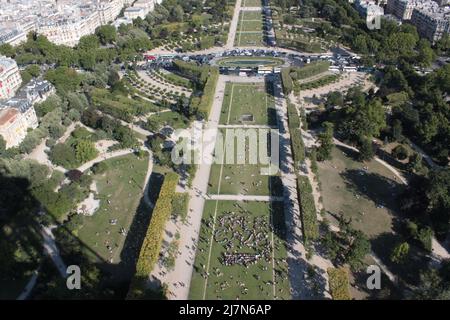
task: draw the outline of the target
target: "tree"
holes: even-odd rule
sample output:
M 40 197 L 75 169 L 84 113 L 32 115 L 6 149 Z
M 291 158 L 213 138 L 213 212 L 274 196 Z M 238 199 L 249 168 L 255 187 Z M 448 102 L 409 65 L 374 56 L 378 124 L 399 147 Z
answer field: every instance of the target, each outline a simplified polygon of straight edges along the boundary
M 401 141 L 403 140 L 403 136 L 402 133 L 403 129 L 401 121 L 397 119 L 395 119 L 392 126 L 392 137 L 397 141 Z
M 332 123 L 328 122 L 323 122 L 324 131 L 319 134 L 318 138 L 320 145 L 317 149 L 317 160 L 319 161 L 323 161 L 331 159 L 331 153 L 333 146 L 333 131 L 334 133 L 333 127 L 334 127 Z
M 102 161 L 94 164 L 91 169 L 94 174 L 102 174 L 107 171 L 109 167 L 107 163 L 104 161 Z
M 3 155 L 3 154 L 6 150 L 6 143 L 3 137 L 3 136 L 0 135 L 0 156 Z
M 171 21 L 180 22 L 182 22 L 184 17 L 184 13 L 183 8 L 179 5 L 175 5 L 172 9 L 170 13 L 170 17 Z
M 88 161 L 93 159 L 97 156 L 98 152 L 96 148 L 95 147 L 93 142 L 88 140 L 81 140 L 76 143 L 75 148 L 75 156 L 79 164 L 82 164 Z
M 369 138 L 364 137 L 359 141 L 358 145 L 359 151 L 359 161 L 367 161 L 371 160 L 374 156 L 375 153 L 373 147 L 372 142 Z
M 105 25 L 98 27 L 95 32 L 101 43 L 104 45 L 115 42 L 117 37 L 117 35 L 116 28 L 112 25 Z
M 83 50 L 88 51 L 94 50 L 99 48 L 99 40 L 97 36 L 95 35 L 87 35 L 81 37 L 77 46 L 78 48 Z
M 391 261 L 398 264 L 403 263 L 407 257 L 409 253 L 409 244 L 406 242 L 401 242 L 394 247 L 391 253 L 390 258 Z
M 418 153 L 414 152 L 413 154 L 409 156 L 408 163 L 408 168 L 411 172 L 416 173 L 421 172 L 424 168 L 424 166 L 422 164 L 422 156 Z
M 392 155 L 396 158 L 400 160 L 405 160 L 408 156 L 408 151 L 404 146 L 400 144 L 401 145 L 396 146 L 392 151 Z
M 344 103 L 344 100 L 341 92 L 337 91 L 333 91 L 333 92 L 328 93 L 326 101 L 326 107 L 328 108 L 338 106 L 338 107 L 342 107 Z
M 3 55 L 7 57 L 13 57 L 15 54 L 15 49 L 11 45 L 7 43 L 4 43 L 0 45 L 0 55 Z
M 434 51 L 433 50 L 430 45 L 429 41 L 423 38 L 419 40 L 419 42 L 417 48 L 418 53 L 417 54 L 417 61 L 421 67 L 429 67 L 433 61 L 435 57 Z
M 353 270 L 359 270 L 362 266 L 364 257 L 370 252 L 371 248 L 368 238 L 360 230 L 356 230 L 351 227 L 351 219 L 345 219 L 342 214 L 338 217 L 339 223 L 339 231 L 335 232 L 329 230 L 323 239 L 323 243 L 327 256 L 334 261 L 335 264 L 340 265 L 349 264 Z
M 445 169 L 436 169 L 431 171 L 429 175 L 429 179 L 427 184 L 425 193 L 428 200 L 428 210 L 431 216 L 433 227 L 439 237 L 444 237 L 450 228 L 450 167 Z

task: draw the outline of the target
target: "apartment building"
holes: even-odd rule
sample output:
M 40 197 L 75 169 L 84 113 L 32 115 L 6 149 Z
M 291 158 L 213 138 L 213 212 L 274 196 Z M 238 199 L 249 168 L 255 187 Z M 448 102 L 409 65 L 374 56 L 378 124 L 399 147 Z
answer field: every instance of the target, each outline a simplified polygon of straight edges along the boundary
M 421 37 L 427 38 L 430 42 L 434 43 L 440 39 L 444 33 L 450 33 L 450 7 L 439 7 L 437 3 L 433 2 L 427 2 L 426 6 L 414 8 L 413 12 L 411 16 L 411 23 L 416 26 L 417 30 Z
M 410 20 L 412 15 L 413 9 L 421 3 L 422 3 L 422 1 L 414 0 L 388 0 L 386 8 L 386 13 L 392 14 L 393 15 L 399 19 L 404 20 Z
M 12 59 L 2 56 L 0 56 L 0 101 L 8 99 L 14 96 L 17 90 L 21 86 L 22 81 L 19 70 L 15 61 Z
M 55 92 L 55 88 L 47 81 L 37 79 L 33 79 L 24 87 L 18 91 L 17 95 L 4 103 L 0 104 L 0 134 L 6 142 L 6 148 L 18 146 L 26 136 L 29 128 L 34 129 L 38 127 L 38 120 L 34 108 L 34 104 L 45 100 L 49 96 Z

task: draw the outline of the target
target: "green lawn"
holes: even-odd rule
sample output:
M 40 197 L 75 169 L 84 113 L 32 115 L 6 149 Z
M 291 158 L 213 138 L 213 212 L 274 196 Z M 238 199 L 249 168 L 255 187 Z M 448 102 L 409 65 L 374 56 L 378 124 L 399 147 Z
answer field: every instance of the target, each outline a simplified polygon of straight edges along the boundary
M 284 62 L 282 59 L 273 57 L 227 57 L 218 60 L 217 63 L 219 66 L 236 67 L 255 67 L 260 65 L 269 66 L 281 66 Z
M 239 165 L 235 164 L 229 165 L 224 165 L 221 173 L 221 165 L 215 163 L 211 168 L 210 178 L 208 188 L 208 193 L 212 195 L 217 194 L 226 194 L 261 195 L 271 195 L 280 196 L 282 195 L 281 182 L 279 176 L 260 175 L 260 166 L 256 165 Z M 219 188 L 219 182 L 220 184 L 220 191 Z
M 272 125 L 276 125 L 276 115 L 275 104 L 273 96 L 268 93 L 268 89 L 264 83 L 255 83 L 251 84 L 237 83 L 227 83 L 225 90 L 223 103 L 220 120 L 220 124 L 249 124 Z M 250 115 L 253 117 L 253 121 L 242 121 L 242 115 Z
M 334 214 L 342 213 L 346 218 L 351 218 L 353 227 L 362 231 L 369 237 L 373 251 L 382 262 L 393 272 L 403 280 L 413 284 L 419 277 L 419 272 L 427 268 L 427 262 L 421 249 L 414 245 L 410 246 L 409 256 L 403 265 L 390 262 L 390 255 L 395 245 L 406 240 L 395 226 L 406 218 L 400 214 L 397 195 L 404 191 L 404 186 L 394 174 L 375 160 L 366 163 L 362 163 L 355 160 L 356 153 L 349 149 L 341 147 L 334 147 L 332 153 L 333 159 L 319 164 L 319 179 L 321 184 L 324 209 Z M 356 277 L 355 282 L 359 288 L 352 287 L 352 295 L 360 299 L 376 293 L 370 290 L 364 290 L 366 277 Z M 332 223 L 336 223 L 336 219 L 331 214 L 325 215 Z M 368 255 L 365 260 L 366 264 L 374 264 L 373 259 Z M 387 280 L 383 279 L 382 286 L 387 286 Z
M 262 15 L 261 11 L 241 11 L 239 17 L 236 35 L 235 36 L 235 46 L 257 46 L 263 44 L 262 21 Z
M 261 32 L 251 32 L 247 33 L 241 32 L 236 32 L 236 36 L 234 45 L 237 46 L 260 46 L 264 45 L 262 34 Z
M 163 112 L 156 114 L 151 115 L 147 121 L 147 125 L 149 130 L 156 131 L 160 130 L 163 126 L 169 126 L 175 129 L 186 129 L 189 125 L 190 122 L 189 119 L 179 113 L 172 111 Z
M 240 12 L 239 21 L 252 20 L 261 20 L 262 22 L 262 13 L 261 11 L 257 11 L 249 10 L 247 11 L 243 10 Z
M 319 164 L 319 176 L 322 186 L 322 193 L 325 209 L 334 213 L 338 213 L 342 212 L 347 218 L 352 218 L 353 226 L 361 230 L 370 237 L 375 237 L 380 234 L 386 232 L 392 232 L 392 223 L 393 219 L 392 212 L 398 210 L 398 205 L 395 200 L 395 195 L 403 188 L 394 178 L 394 174 L 386 168 L 377 162 L 373 160 L 366 164 L 353 160 L 351 150 L 343 148 L 339 148 L 335 147 L 332 153 L 333 159 Z M 367 166 L 368 170 L 363 170 L 363 166 Z M 383 208 L 377 208 L 377 205 L 383 205 Z
M 260 20 L 240 20 L 238 24 L 237 29 L 238 30 L 241 32 L 252 31 L 261 31 L 262 29 L 262 21 Z
M 269 167 L 266 158 L 261 158 L 261 153 L 267 158 L 270 146 L 258 138 L 259 133 L 255 131 L 253 136 L 256 140 L 248 138 L 240 138 L 235 136 L 237 131 L 242 129 L 227 129 L 220 129 L 219 133 L 222 138 L 222 143 L 216 146 L 217 150 L 215 154 L 217 162 L 212 165 L 208 187 L 208 194 L 232 194 L 255 195 L 282 195 L 282 184 L 279 176 L 279 172 L 274 172 L 270 175 L 265 175 Z M 256 129 L 247 129 L 241 132 L 253 131 Z M 224 150 L 223 155 L 218 148 Z M 229 150 L 233 150 L 233 154 L 230 154 Z M 270 135 L 267 139 L 270 141 Z
M 208 299 L 290 299 L 286 257 L 284 219 L 282 203 L 255 202 L 215 201 L 206 201 L 202 224 L 190 290 L 190 299 L 198 300 L 203 298 Z M 253 255 L 259 254 L 255 262 L 246 267 L 241 264 L 223 265 L 223 258 L 225 253 L 243 253 Z M 210 272 L 206 283 L 206 272 Z M 212 235 L 212 225 L 216 226 Z
M 261 7 L 262 3 L 262 1 L 260 0 L 244 0 L 242 3 L 242 7 Z
M 97 184 L 98 196 L 101 202 L 100 207 L 94 215 L 90 216 L 83 216 L 82 225 L 76 233 L 80 240 L 90 249 L 89 253 L 93 252 L 101 258 L 105 260 L 112 258 L 115 264 L 119 263 L 123 257 L 122 250 L 126 238 L 118 232 L 123 227 L 128 231 L 135 216 L 138 206 L 143 194 L 144 179 L 147 171 L 148 161 L 148 155 L 140 160 L 136 155 L 133 154 L 107 160 L 105 161 L 109 164 L 109 168 L 104 174 L 98 175 L 94 175 L 94 180 Z M 111 219 L 117 219 L 117 223 L 114 225 L 109 224 Z M 110 253 L 106 247 L 107 243 L 113 249 Z

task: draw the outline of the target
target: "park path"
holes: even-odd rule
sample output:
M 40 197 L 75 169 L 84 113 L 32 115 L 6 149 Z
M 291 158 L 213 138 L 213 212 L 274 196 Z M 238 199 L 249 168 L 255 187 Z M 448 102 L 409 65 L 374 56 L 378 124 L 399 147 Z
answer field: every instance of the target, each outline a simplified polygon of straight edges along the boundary
M 318 298 L 331 298 L 329 291 L 327 269 L 334 266 L 330 261 L 314 253 L 311 258 L 307 259 L 307 251 L 303 243 L 303 239 L 304 241 L 297 189 L 297 179 L 295 174 L 293 157 L 290 143 L 291 141 L 288 124 L 287 111 L 287 103 L 282 90 L 281 78 L 277 76 L 274 83 L 275 101 L 277 111 L 280 133 L 280 159 L 281 179 L 283 183 L 285 203 L 285 218 L 287 230 L 288 256 L 289 275 L 291 287 L 292 299 L 310 299 L 317 297 L 317 293 L 322 296 Z M 307 277 L 309 265 L 315 268 L 318 279 L 312 280 L 320 285 L 320 292 L 314 292 L 313 286 L 306 285 L 311 281 Z
M 54 234 L 53 236 L 52 230 L 57 226 L 42 226 L 41 233 L 44 239 L 44 250 L 46 254 L 50 257 L 58 270 L 62 278 L 66 278 L 67 274 L 66 272 L 67 268 L 61 256 L 58 248 L 56 244 Z
M 118 157 L 133 153 L 135 151 L 132 149 L 120 149 L 122 150 L 118 150 L 110 152 L 105 152 L 100 154 L 95 158 L 94 159 L 87 162 L 78 167 L 77 170 L 83 172 L 90 168 L 95 164 L 98 162 L 104 161 L 115 157 Z
M 242 0 L 236 0 L 236 4 L 235 4 L 233 16 L 230 25 L 228 35 L 227 42 L 225 46 L 225 49 L 232 49 L 234 46 L 234 41 L 237 30 L 238 21 L 239 19 L 239 15 L 241 8 Z M 224 48 L 218 48 L 218 49 L 223 51 Z
M 196 174 L 192 182 L 192 188 L 188 190 L 190 198 L 188 206 L 188 214 L 184 223 L 180 222 L 175 225 L 170 219 L 165 228 L 165 234 L 174 234 L 178 231 L 180 235 L 179 243 L 183 244 L 179 249 L 178 254 L 175 258 L 175 264 L 173 270 L 168 270 L 157 263 L 150 276 L 150 285 L 166 283 L 168 287 L 168 299 L 183 300 L 187 300 L 189 296 L 189 291 L 195 256 L 205 201 L 213 156 L 214 148 L 218 130 L 217 130 L 220 117 L 220 113 L 224 96 L 225 85 L 228 80 L 227 76 L 220 75 L 215 90 L 213 103 L 208 121 L 202 125 L 208 135 L 204 137 L 202 160 L 198 167 Z
M 25 287 L 21 293 L 16 300 L 26 300 L 34 287 L 36 283 L 37 279 L 39 275 L 39 268 L 36 270 L 34 270 L 32 275 L 30 279 Z
M 275 196 L 253 195 L 245 195 L 237 194 L 239 195 L 221 194 L 209 194 L 207 199 L 214 200 L 235 201 L 261 201 L 265 202 L 278 201 L 284 201 L 284 197 L 280 196 Z

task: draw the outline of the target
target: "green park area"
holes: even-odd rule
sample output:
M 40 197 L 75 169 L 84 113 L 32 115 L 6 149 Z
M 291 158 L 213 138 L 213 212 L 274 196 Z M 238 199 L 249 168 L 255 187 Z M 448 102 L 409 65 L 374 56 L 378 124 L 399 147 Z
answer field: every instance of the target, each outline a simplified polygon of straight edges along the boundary
M 243 0 L 242 5 L 242 7 L 261 7 L 262 3 L 262 1 L 260 0 Z
M 262 19 L 262 15 L 261 11 L 240 11 L 240 13 L 234 42 L 235 46 L 257 46 L 263 44 L 263 40 L 262 25 L 263 27 Z
M 418 246 L 412 244 L 409 248 L 408 259 L 399 264 L 391 260 L 393 249 L 400 243 L 406 240 L 398 230 L 399 223 L 407 218 L 400 213 L 398 195 L 405 191 L 405 187 L 394 173 L 378 162 L 374 160 L 362 163 L 357 160 L 357 153 L 345 147 L 335 146 L 332 151 L 332 160 L 318 163 L 319 171 L 318 175 L 321 185 L 321 192 L 327 220 L 336 225 L 337 223 L 336 217 L 341 214 L 347 219 L 351 219 L 351 225 L 356 229 L 360 230 L 368 237 L 373 252 L 389 269 L 404 280 L 413 282 L 417 280 L 419 272 L 427 268 L 427 263 L 422 254 L 423 250 Z M 352 286 L 352 296 L 360 299 L 369 297 L 373 292 L 365 290 L 364 281 L 356 274 L 350 274 L 357 286 Z M 366 256 L 364 262 L 369 265 L 376 263 L 371 256 Z M 384 279 L 384 284 L 388 280 Z
M 225 90 L 220 120 L 220 124 L 230 124 L 232 125 L 243 124 L 276 125 L 276 114 L 274 98 L 269 92 L 271 91 L 270 84 L 264 83 L 227 83 Z
M 91 216 L 78 216 L 81 218 L 77 227 L 73 232 L 85 246 L 88 255 L 97 260 L 96 258 L 116 264 L 120 263 L 123 260 L 127 260 L 127 252 L 123 251 L 127 233 L 128 233 L 135 217 L 137 217 L 137 212 L 143 193 L 144 181 L 148 166 L 148 154 L 140 158 L 134 154 L 130 154 L 123 156 L 110 159 L 103 162 L 106 166 L 99 172 L 93 175 L 93 180 L 96 184 L 97 192 L 96 198 L 100 200 L 100 205 L 97 211 Z
M 227 299 L 231 300 L 240 299 L 290 299 L 286 249 L 285 244 L 285 222 L 282 202 L 206 201 L 194 268 L 190 290 L 190 299 Z
M 332 149 L 332 160 L 319 163 L 319 178 L 321 183 L 323 200 L 325 209 L 334 214 L 343 213 L 346 218 L 351 218 L 353 226 L 362 231 L 368 236 L 373 238 L 385 232 L 392 232 L 394 218 L 393 213 L 398 211 L 398 205 L 395 201 L 395 197 L 403 188 L 398 178 L 389 170 L 374 160 L 367 163 L 356 162 L 354 151 L 339 146 Z M 332 221 L 336 221 L 332 216 L 327 216 Z
M 284 65 L 284 61 L 282 59 L 273 57 L 245 57 L 239 56 L 241 57 L 226 57 L 221 59 L 217 61 L 218 66 L 225 67 L 251 67 L 264 66 L 268 67 Z

